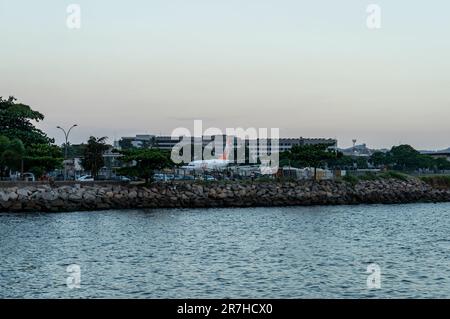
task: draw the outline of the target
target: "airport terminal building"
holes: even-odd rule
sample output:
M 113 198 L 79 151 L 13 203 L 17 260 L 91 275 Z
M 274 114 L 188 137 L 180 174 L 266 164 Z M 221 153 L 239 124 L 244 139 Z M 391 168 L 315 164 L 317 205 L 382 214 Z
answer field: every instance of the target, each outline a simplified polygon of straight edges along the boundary
M 251 156 L 257 156 L 261 154 L 269 154 L 277 152 L 282 152 L 290 150 L 293 146 L 300 145 L 327 144 L 332 148 L 337 148 L 337 140 L 332 138 L 306 138 L 302 137 L 294 138 L 279 138 L 277 143 L 272 138 L 262 139 L 247 139 L 243 142 L 235 136 L 219 135 L 220 136 L 205 137 L 190 137 L 192 145 L 201 143 L 203 148 L 204 147 L 219 137 L 223 140 L 221 142 L 224 147 L 227 140 L 232 139 L 234 145 L 238 147 L 244 145 L 248 148 Z M 132 147 L 144 148 L 149 147 L 155 147 L 164 150 L 170 151 L 176 144 L 180 143 L 182 139 L 187 137 L 180 137 L 174 138 L 168 135 L 141 135 L 143 134 L 132 137 L 122 137 L 119 141 L 115 142 L 115 148 L 124 149 Z

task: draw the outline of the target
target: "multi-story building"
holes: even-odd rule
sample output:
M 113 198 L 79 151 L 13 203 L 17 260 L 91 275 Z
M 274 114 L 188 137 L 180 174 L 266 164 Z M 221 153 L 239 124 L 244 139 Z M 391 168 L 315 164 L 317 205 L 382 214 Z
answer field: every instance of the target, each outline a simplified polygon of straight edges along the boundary
M 140 148 L 147 147 L 154 147 L 158 148 L 162 150 L 172 150 L 175 145 L 179 143 L 184 139 L 190 139 L 192 144 L 200 144 L 204 147 L 213 141 L 218 137 L 216 136 L 209 137 L 205 136 L 201 137 L 174 137 L 166 135 L 157 136 L 155 135 L 136 135 L 136 137 L 123 137 L 116 143 L 116 147 L 122 149 L 134 147 Z M 225 145 L 227 139 L 227 135 L 220 135 L 223 145 Z
M 301 137 L 297 138 L 278 138 L 278 144 L 274 142 L 274 139 L 247 139 L 243 142 L 238 138 L 231 135 L 232 143 L 235 147 L 245 147 L 248 151 L 250 158 L 256 158 L 261 155 L 283 152 L 290 150 L 293 146 L 298 145 L 326 144 L 331 146 L 329 148 L 337 148 L 337 140 L 330 138 L 305 138 Z M 124 137 L 118 142 L 119 148 L 140 147 L 156 147 L 160 149 L 169 151 L 173 149 L 173 147 L 184 139 L 189 138 L 192 144 L 190 145 L 201 144 L 203 148 L 218 138 L 218 136 L 206 137 L 180 137 L 148 135 L 136 135 L 136 137 Z M 229 137 L 225 135 L 218 135 L 222 139 L 221 144 L 224 148 Z
M 140 134 L 142 135 L 137 135 L 134 137 L 122 137 L 119 141 L 114 143 L 115 148 L 124 149 L 135 147 L 138 148 L 146 148 L 151 146 L 154 144 L 154 140 L 155 136 L 153 135 L 146 135 Z
M 325 144 L 334 149 L 337 147 L 337 140 L 330 138 L 306 138 L 301 137 L 297 138 L 278 138 L 278 146 L 273 139 L 267 139 L 247 140 L 246 143 L 251 155 L 254 156 L 264 154 L 280 153 L 282 152 L 289 151 L 293 146 L 312 145 Z
M 447 149 L 438 151 L 421 151 L 421 155 L 422 154 L 428 155 L 436 159 L 443 158 L 449 161 L 450 161 L 450 148 Z
M 348 148 L 342 149 L 337 149 L 342 153 L 347 156 L 358 157 L 368 157 L 372 155 L 372 154 L 376 151 L 369 148 L 368 148 L 366 144 L 362 144 L 358 145 L 355 144 L 354 146 Z

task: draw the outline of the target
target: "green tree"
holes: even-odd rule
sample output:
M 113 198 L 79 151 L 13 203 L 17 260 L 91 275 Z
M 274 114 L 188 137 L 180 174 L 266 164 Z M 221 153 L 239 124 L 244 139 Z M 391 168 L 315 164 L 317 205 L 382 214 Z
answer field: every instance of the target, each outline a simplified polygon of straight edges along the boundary
M 389 152 L 385 153 L 380 152 L 376 152 L 371 156 L 370 161 L 373 165 L 380 167 L 380 166 L 384 166 L 392 168 L 397 170 L 410 171 L 418 169 L 432 169 L 438 166 L 439 163 L 442 165 L 442 162 L 438 162 L 430 156 L 422 154 L 409 145 L 400 145 L 398 146 L 394 146 Z
M 437 169 L 440 170 L 450 170 L 450 161 L 444 158 L 439 158 L 435 159 L 435 164 Z
M 23 157 L 25 153 L 25 148 L 22 142 L 18 138 L 10 139 L 5 136 L 0 136 L 0 177 L 5 177 L 8 170 L 14 170 L 18 171 L 21 170 Z
M 389 154 L 379 151 L 375 151 L 371 156 L 369 160 L 371 164 L 377 167 L 386 166 L 390 164 L 391 160 Z
M 41 176 L 50 171 L 62 167 L 63 158 L 63 154 L 61 148 L 55 145 L 43 144 L 34 144 L 27 147 L 26 150 L 26 155 L 24 158 L 24 166 L 25 170 L 34 173 L 37 177 Z
M 70 144 L 70 142 L 67 146 L 67 157 L 69 158 L 73 158 L 77 157 L 79 158 L 83 157 L 85 146 L 86 148 L 86 144 Z M 65 146 L 65 142 L 61 145 L 61 149 L 64 150 Z
M 367 169 L 368 167 L 368 158 L 364 157 L 356 157 L 354 161 L 356 163 L 356 167 L 359 169 Z
M 174 165 L 170 158 L 170 153 L 162 151 L 158 149 L 130 149 L 121 151 L 122 156 L 121 160 L 122 162 L 129 165 L 128 167 L 124 167 L 119 170 L 120 173 L 125 175 L 132 176 L 140 177 L 145 179 L 147 184 L 153 177 L 155 170 L 159 170 L 170 167 Z
M 388 156 L 390 156 L 390 161 L 394 169 L 407 171 L 410 170 L 415 170 L 419 168 L 434 168 L 435 162 L 431 156 L 421 154 L 410 145 L 400 145 L 398 146 L 394 146 L 389 153 Z
M 33 144 L 49 144 L 54 142 L 54 140 L 47 137 L 45 133 L 35 127 L 32 122 L 38 122 L 44 120 L 44 115 L 39 112 L 32 109 L 27 105 L 20 103 L 16 103 L 16 98 L 11 96 L 7 99 L 0 98 L 0 134 L 12 139 L 16 138 L 21 140 L 26 147 Z
M 350 156 L 345 155 L 341 152 L 337 152 L 335 157 L 334 158 L 330 158 L 327 162 L 328 167 L 335 169 L 352 169 L 354 166 L 355 160 Z
M 81 162 L 83 168 L 90 171 L 94 179 L 98 178 L 98 174 L 100 170 L 104 165 L 104 161 L 103 154 L 111 147 L 106 144 L 107 137 L 98 138 L 91 136 L 88 141 L 84 149 L 83 154 L 83 158 Z
M 282 157 L 289 160 L 291 166 L 296 167 L 314 167 L 314 180 L 317 176 L 317 168 L 325 166 L 327 162 L 337 157 L 337 153 L 329 149 L 330 145 L 326 144 L 315 144 L 313 145 L 297 145 L 292 147 L 291 150 L 286 152 Z

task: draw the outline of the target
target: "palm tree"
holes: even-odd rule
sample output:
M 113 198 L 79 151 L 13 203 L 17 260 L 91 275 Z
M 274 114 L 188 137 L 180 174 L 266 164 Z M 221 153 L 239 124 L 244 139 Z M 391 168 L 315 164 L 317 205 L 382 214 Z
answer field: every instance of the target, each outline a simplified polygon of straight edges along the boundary
M 98 138 L 91 136 L 88 141 L 84 149 L 83 153 L 84 157 L 81 163 L 85 170 L 91 170 L 91 175 L 96 179 L 100 170 L 104 165 L 104 161 L 103 154 L 110 148 L 106 143 L 107 137 Z

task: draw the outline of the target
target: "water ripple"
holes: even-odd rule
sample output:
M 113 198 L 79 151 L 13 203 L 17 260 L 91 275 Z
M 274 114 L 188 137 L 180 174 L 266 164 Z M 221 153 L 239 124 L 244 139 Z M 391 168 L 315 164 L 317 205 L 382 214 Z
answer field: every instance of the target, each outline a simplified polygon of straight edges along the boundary
M 414 204 L 404 205 L 218 209 L 173 209 L 85 212 L 54 214 L 0 214 L 0 297 L 5 298 L 221 298 L 229 297 L 241 298 L 368 298 L 399 297 L 450 298 L 450 241 L 449 236 L 450 204 Z M 381 289 L 368 291 L 366 267 L 370 262 L 380 265 L 382 274 Z M 81 268 L 81 288 L 69 289 L 66 284 L 66 266 L 77 263 Z

